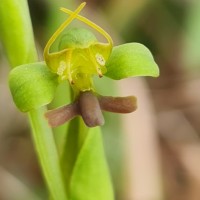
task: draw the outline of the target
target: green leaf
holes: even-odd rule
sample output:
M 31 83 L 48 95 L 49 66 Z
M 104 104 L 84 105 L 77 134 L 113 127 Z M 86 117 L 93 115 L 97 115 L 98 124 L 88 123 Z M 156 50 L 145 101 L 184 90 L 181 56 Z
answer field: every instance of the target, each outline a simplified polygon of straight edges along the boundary
M 47 104 L 51 102 L 54 96 L 55 90 L 58 84 L 57 77 L 57 75 L 56 75 L 49 71 L 49 70 L 46 65 L 42 62 L 37 62 L 39 63 L 34 63 L 22 65 L 17 67 L 12 70 L 9 76 L 9 84 L 13 99 L 17 107 L 23 112 L 27 112 L 33 109 L 35 109 Z
M 4 46 L 10 63 L 12 67 L 13 67 L 27 63 L 35 62 L 36 59 L 37 61 L 37 53 L 35 47 L 33 34 L 28 5 L 26 0 L 1 0 L 0 7 L 0 41 L 1 39 Z
M 137 43 L 129 43 L 121 45 L 120 45 L 113 48 L 111 55 L 106 64 L 107 69 L 107 73 L 104 75 L 106 76 L 113 79 L 117 80 L 129 77 L 136 76 L 151 76 L 155 77 L 159 76 L 159 69 L 153 58 L 153 57 L 150 51 L 144 45 Z
M 71 176 L 77 157 L 82 146 L 88 133 L 89 128 L 85 125 L 81 117 L 77 117 L 75 118 L 69 122 L 67 133 L 67 136 L 64 141 L 65 141 L 61 159 L 61 165 L 64 177 L 66 187 L 69 192 L 70 179 L 71 181 Z
M 102 139 L 100 128 L 96 127 L 97 128 L 91 128 L 88 133 L 78 155 L 77 159 L 72 172 L 70 186 L 70 199 L 83 200 L 113 200 L 114 198 L 112 186 L 108 169 L 107 163 L 105 157 Z
M 108 168 L 106 158 L 104 152 L 103 144 L 101 135 L 102 135 L 101 131 L 99 127 L 93 128 L 88 128 L 84 123 L 81 117 L 77 117 L 72 120 L 69 124 L 65 147 L 63 153 L 61 163 L 62 168 L 64 176 L 65 183 L 69 194 L 69 199 L 74 200 L 110 200 L 114 199 L 113 195 L 113 191 Z

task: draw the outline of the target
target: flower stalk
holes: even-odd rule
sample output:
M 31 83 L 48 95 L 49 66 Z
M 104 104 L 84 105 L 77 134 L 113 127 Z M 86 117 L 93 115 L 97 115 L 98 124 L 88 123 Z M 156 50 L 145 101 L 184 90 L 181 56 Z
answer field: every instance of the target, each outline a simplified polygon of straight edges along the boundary
M 104 119 L 102 111 L 118 113 L 129 113 L 134 111 L 137 107 L 135 96 L 121 97 L 100 96 L 96 91 L 93 82 L 93 77 L 96 75 L 102 77 L 103 75 L 116 80 L 134 76 L 159 76 L 159 70 L 150 51 L 144 45 L 136 43 L 129 43 L 113 47 L 113 43 L 111 38 L 107 32 L 97 25 L 79 14 L 85 5 L 83 2 L 74 12 L 64 8 L 60 9 L 70 16 L 55 32 L 48 42 L 44 50 L 44 58 L 45 62 L 36 62 L 35 56 L 29 51 L 22 55 L 30 54 L 25 57 L 33 59 L 19 62 L 21 65 L 12 70 L 9 77 L 9 83 L 12 96 L 17 107 L 23 112 L 28 112 L 33 134 L 33 138 L 45 179 L 53 200 L 64 200 L 69 199 L 86 200 L 114 200 L 113 189 L 105 156 L 100 128 L 95 126 L 100 126 L 104 124 Z M 60 108 L 56 108 L 47 112 L 45 105 L 49 104 L 55 96 L 55 92 L 56 88 L 61 81 L 68 81 L 72 89 L 75 99 L 73 102 Z M 80 117 L 70 122 L 62 158 L 60 163 L 51 127 L 56 127 L 76 117 L 76 115 Z M 107 42 L 103 43 L 98 41 L 93 33 L 87 29 L 77 28 L 70 29 L 66 34 L 61 37 L 59 46 L 57 52 L 51 52 L 51 47 L 55 41 L 65 28 L 75 19 L 78 19 L 101 34 L 106 38 Z M 27 24 L 31 27 L 29 23 L 23 24 L 19 19 L 17 22 L 26 29 Z M 22 12 L 20 16 L 30 20 L 29 16 L 24 16 Z M 4 37 L 12 42 L 15 38 Z M 18 1 L 16 0 L 2 0 L 7 2 Z M 22 45 L 29 45 L 30 43 L 23 42 Z M 26 49 L 35 49 L 34 45 Z M 22 46 L 14 46 L 19 50 Z M 10 10 L 10 15 L 12 18 L 12 10 Z M 29 41 L 34 41 L 32 36 Z M 15 56 L 10 51 L 9 55 Z

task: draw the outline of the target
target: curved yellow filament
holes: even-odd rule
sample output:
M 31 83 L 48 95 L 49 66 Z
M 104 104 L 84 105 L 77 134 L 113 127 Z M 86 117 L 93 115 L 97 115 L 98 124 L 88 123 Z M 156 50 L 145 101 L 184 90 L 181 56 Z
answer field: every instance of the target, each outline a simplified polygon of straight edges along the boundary
M 104 30 L 99 26 L 97 25 L 93 22 L 82 16 L 77 14 L 75 17 L 76 18 L 81 21 L 88 25 L 89 26 L 95 29 L 96 30 L 106 38 L 111 46 L 113 46 L 113 42 L 111 36 Z M 60 7 L 60 10 L 72 16 L 75 13 L 73 12 L 68 9 L 62 7 L 61 9 Z
M 61 25 L 52 36 L 47 43 L 44 49 L 44 57 L 48 57 L 50 48 L 51 46 L 55 41 L 60 33 L 75 19 L 79 12 L 83 9 L 86 4 L 85 2 L 83 3 L 80 4 L 80 5 L 74 12 L 70 11 L 70 15 L 71 14 L 69 18 L 62 24 Z

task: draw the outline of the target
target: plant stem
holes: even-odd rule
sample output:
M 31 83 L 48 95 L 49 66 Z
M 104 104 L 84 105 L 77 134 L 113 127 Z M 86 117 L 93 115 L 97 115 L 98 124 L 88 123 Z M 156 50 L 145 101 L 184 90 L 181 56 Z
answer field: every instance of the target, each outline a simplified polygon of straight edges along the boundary
M 56 200 L 67 200 L 67 196 L 63 182 L 61 171 L 59 163 L 59 159 L 52 131 L 44 117 L 44 113 L 47 109 L 45 107 L 39 108 L 41 109 L 29 111 L 29 118 L 31 123 L 33 139 L 35 144 L 35 147 L 37 151 L 39 159 L 49 190 L 53 199 Z
M 34 40 L 31 22 L 28 6 L 27 0 L 1 0 L 0 7 L 0 33 L 1 39 L 4 45 L 11 67 L 15 67 L 23 64 L 37 62 L 38 58 Z M 32 129 L 33 134 L 33 138 L 38 155 L 44 175 L 47 184 L 52 197 L 55 200 L 66 200 L 67 197 L 64 185 L 63 177 L 61 171 L 59 163 L 59 159 L 56 147 L 52 130 L 48 125 L 44 117 L 44 113 L 47 107 L 43 107 L 36 110 L 34 110 L 29 113 L 29 117 Z

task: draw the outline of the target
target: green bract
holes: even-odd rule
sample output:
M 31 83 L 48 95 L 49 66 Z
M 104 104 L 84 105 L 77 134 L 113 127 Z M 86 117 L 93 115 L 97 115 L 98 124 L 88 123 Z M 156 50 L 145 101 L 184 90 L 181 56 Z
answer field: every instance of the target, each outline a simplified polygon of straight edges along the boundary
M 35 109 L 47 104 L 51 102 L 54 96 L 55 90 L 57 86 L 58 82 L 57 80 L 57 76 L 49 71 L 44 62 L 37 62 L 39 63 L 34 63 L 22 65 L 17 67 L 12 70 L 9 76 L 9 84 L 13 99 L 17 107 L 23 112 L 27 112 L 33 109 Z
M 136 76 L 151 76 L 155 77 L 159 76 L 159 69 L 153 58 L 152 54 L 151 53 L 144 45 L 137 43 L 129 43 L 121 45 L 120 45 L 113 48 L 111 55 L 106 64 L 107 69 L 107 73 L 104 75 L 106 76 L 113 79 L 117 80 L 129 77 Z
M 80 151 L 75 164 L 71 178 L 70 191 L 70 199 L 74 199 L 81 200 L 81 199 L 88 200 L 113 200 L 114 198 L 112 186 L 109 175 L 108 171 L 108 167 L 105 158 L 104 152 L 104 148 L 102 144 L 102 138 L 100 128 L 96 127 L 89 130 L 87 137 Z

